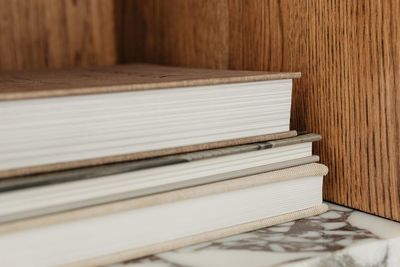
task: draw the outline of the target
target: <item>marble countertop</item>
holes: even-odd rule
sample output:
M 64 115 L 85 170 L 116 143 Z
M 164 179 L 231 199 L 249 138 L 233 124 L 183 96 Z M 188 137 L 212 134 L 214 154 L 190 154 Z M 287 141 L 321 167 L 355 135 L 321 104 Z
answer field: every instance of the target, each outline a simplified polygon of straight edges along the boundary
M 200 267 L 204 266 L 211 267 L 227 266 L 231 267 L 242 266 L 250 267 L 255 266 L 274 266 L 301 267 L 305 266 L 320 267 L 325 266 L 329 267 L 338 266 L 343 267 L 348 266 L 357 267 L 400 266 L 400 223 L 395 222 L 357 211 L 335 205 L 329 204 L 330 210 L 324 214 L 258 230 L 214 241 L 166 252 L 140 259 L 112 265 L 114 267 L 138 267 L 142 266 L 157 267 L 174 267 L 187 266 Z

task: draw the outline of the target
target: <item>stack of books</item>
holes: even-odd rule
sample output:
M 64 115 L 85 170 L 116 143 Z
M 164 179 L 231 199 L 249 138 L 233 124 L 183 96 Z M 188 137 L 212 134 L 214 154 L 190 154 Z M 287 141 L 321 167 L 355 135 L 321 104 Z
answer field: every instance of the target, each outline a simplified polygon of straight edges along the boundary
M 312 152 L 312 143 L 321 139 L 318 134 L 298 134 L 289 130 L 292 88 L 292 79 L 299 77 L 300 73 L 274 73 L 243 71 L 192 69 L 142 64 L 134 64 L 90 69 L 19 72 L 4 72 L 0 75 L 0 262 L 5 266 L 101 265 L 139 257 L 200 242 L 206 241 L 322 213 L 327 209 L 322 202 L 322 182 L 327 169 Z

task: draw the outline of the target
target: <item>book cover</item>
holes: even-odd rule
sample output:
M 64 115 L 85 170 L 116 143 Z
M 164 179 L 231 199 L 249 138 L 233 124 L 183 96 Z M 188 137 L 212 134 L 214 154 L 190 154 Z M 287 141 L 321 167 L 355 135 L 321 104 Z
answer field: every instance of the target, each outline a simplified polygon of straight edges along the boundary
M 289 79 L 298 78 L 302 75 L 297 72 L 275 72 L 253 71 L 221 70 L 214 70 L 208 69 L 175 67 L 149 64 L 127 64 L 85 69 L 76 69 L 36 71 L 4 71 L 0 73 L 0 101 L 64 96 L 107 93 L 169 88 L 174 87 L 185 87 L 205 85 L 212 85 L 230 83 L 264 81 L 268 80 Z

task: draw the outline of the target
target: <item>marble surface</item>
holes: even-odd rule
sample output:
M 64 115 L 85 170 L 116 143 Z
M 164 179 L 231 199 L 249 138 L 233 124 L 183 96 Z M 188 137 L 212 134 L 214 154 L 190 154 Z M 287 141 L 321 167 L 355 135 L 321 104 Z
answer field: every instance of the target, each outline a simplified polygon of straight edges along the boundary
M 188 266 L 199 267 L 203 266 L 212 267 L 227 266 L 231 267 L 240 266 L 261 266 L 265 267 L 270 266 L 300 267 L 307 266 L 317 267 L 350 266 L 359 267 L 400 266 L 400 223 L 398 223 L 332 204 L 329 204 L 330 210 L 322 215 L 312 217 L 222 239 L 155 255 L 140 259 L 112 265 L 112 267 L 138 267 L 142 266 L 157 267 L 173 267 Z

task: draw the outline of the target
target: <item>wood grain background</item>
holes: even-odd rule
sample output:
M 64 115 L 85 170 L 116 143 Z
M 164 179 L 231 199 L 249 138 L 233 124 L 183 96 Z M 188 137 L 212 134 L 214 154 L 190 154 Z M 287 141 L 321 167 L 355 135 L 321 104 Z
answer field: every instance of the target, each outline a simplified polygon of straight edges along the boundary
M 400 4 L 398 0 L 373 1 L 315 0 L 292 1 L 254 0 L 198 1 L 194 0 L 140 1 L 133 5 L 136 13 L 137 36 L 136 40 L 124 40 L 140 43 L 136 51 L 125 51 L 125 61 L 138 60 L 183 66 L 280 71 L 301 71 L 304 76 L 295 83 L 292 117 L 292 128 L 320 133 L 324 138 L 315 148 L 315 152 L 321 156 L 323 162 L 329 166 L 330 172 L 325 181 L 324 194 L 325 199 L 400 221 L 400 190 L 399 185 L 400 167 Z
M 303 77 L 295 82 L 292 116 L 292 128 L 321 133 L 324 139 L 315 147 L 315 151 L 330 168 L 330 172 L 325 181 L 324 194 L 325 199 L 400 221 L 400 12 L 400 0 L 358 0 L 354 1 L 338 0 L 162 0 L 62 0 L 58 1 L 46 0 L 0 0 L 0 69 L 56 68 L 70 66 L 104 65 L 117 63 L 142 61 L 183 66 L 278 71 L 302 71 Z
M 0 0 L 0 70 L 30 69 L 72 67 L 77 66 L 106 65 L 117 63 L 118 58 L 117 41 L 119 5 L 113 0 L 11 0 Z

